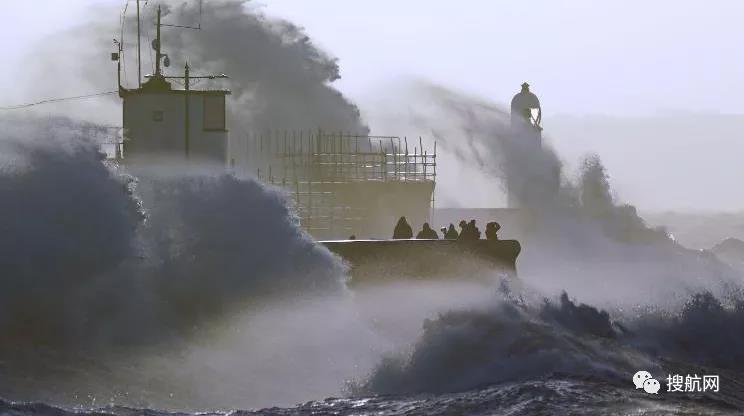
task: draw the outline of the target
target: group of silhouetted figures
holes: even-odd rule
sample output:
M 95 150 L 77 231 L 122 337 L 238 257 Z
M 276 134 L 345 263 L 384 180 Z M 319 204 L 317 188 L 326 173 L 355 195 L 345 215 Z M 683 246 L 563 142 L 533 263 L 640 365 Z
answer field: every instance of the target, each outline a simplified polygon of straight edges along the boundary
M 479 240 L 481 237 L 481 232 L 478 228 L 474 219 L 469 222 L 463 220 L 459 222 L 460 232 L 456 230 L 454 225 L 451 222 L 448 227 L 443 227 L 440 229 L 444 239 L 453 240 Z M 398 221 L 395 227 L 393 235 L 393 239 L 413 239 L 413 230 L 403 215 Z M 424 223 L 421 231 L 416 234 L 416 239 L 440 239 L 438 233 L 430 227 L 429 223 Z M 485 234 L 487 240 L 498 240 L 497 234 L 501 227 L 497 222 L 489 222 L 486 227 Z

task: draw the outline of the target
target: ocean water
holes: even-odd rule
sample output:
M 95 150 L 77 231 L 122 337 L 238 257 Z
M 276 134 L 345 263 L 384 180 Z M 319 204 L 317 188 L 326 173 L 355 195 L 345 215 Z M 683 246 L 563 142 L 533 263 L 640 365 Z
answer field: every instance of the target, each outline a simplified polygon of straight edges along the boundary
M 539 379 L 499 384 L 457 393 L 371 396 L 367 397 L 331 398 L 303 403 L 292 407 L 255 409 L 240 409 L 196 412 L 190 413 L 181 411 L 108 405 L 103 407 L 75 407 L 61 408 L 42 403 L 16 403 L 0 400 L 0 413 L 4 416 L 15 416 L 118 415 L 122 416 L 141 415 L 260 415 L 265 416 L 346 415 L 553 415 L 740 415 L 744 410 L 741 384 L 734 388 L 732 379 L 722 381 L 728 386 L 723 393 L 707 394 L 686 394 L 672 393 L 653 396 L 634 389 L 630 383 L 615 382 L 587 377 L 582 378 L 552 373 Z
M 354 380 L 339 397 L 321 398 L 283 407 L 237 406 L 241 398 L 227 391 L 231 387 L 205 373 L 203 384 L 196 373 L 181 382 L 198 386 L 179 390 L 178 381 L 168 381 L 170 394 L 159 385 L 153 368 L 109 367 L 90 357 L 87 365 L 71 365 L 60 355 L 29 354 L 25 359 L 48 363 L 33 373 L 21 373 L 15 364 L 0 363 L 3 391 L 22 397 L 47 397 L 40 401 L 0 401 L 0 415 L 57 415 L 78 414 L 143 415 L 228 414 L 239 415 L 689 415 L 735 415 L 744 412 L 743 350 L 737 343 L 742 338 L 741 309 L 724 307 L 708 293 L 693 298 L 678 317 L 662 320 L 649 315 L 622 323 L 611 320 L 605 311 L 571 301 L 566 295 L 536 307 L 504 297 L 492 305 L 448 311 L 426 321 L 409 355 L 384 357 L 367 377 Z M 667 375 L 717 375 L 719 391 L 668 392 Z M 108 395 L 80 381 L 95 376 L 97 384 L 121 384 L 121 374 L 112 374 L 107 371 L 133 372 L 136 377 L 127 388 L 134 391 Z M 657 395 L 635 388 L 632 377 L 637 370 L 648 370 L 662 385 Z M 259 374 L 245 373 L 243 379 L 230 382 L 239 385 L 271 384 L 290 395 L 294 385 L 279 383 L 269 375 L 262 381 Z M 326 377 L 320 364 L 312 375 L 298 370 L 302 383 L 311 384 Z M 250 356 L 229 358 L 236 367 Z M 40 384 L 37 380 L 28 380 L 39 374 L 51 380 Z M 210 398 L 201 402 L 198 395 L 208 394 Z M 78 384 L 72 390 L 65 383 Z
M 586 164 L 581 183 L 566 191 L 582 198 L 547 206 L 550 201 L 537 200 L 541 234 L 523 243 L 519 280 L 508 280 L 494 274 L 490 284 L 465 284 L 469 276 L 453 276 L 450 282 L 396 284 L 371 290 L 348 289 L 345 265 L 296 226 L 282 193 L 252 180 L 219 172 L 171 167 L 128 172 L 103 160 L 96 144 L 57 129 L 58 134 L 37 140 L 0 139 L 3 169 L 0 173 L 0 361 L 0 415 L 134 414 L 383 415 L 743 414 L 744 410 L 744 300 L 741 275 L 710 253 L 685 249 L 661 231 L 648 228 L 631 207 L 614 204 L 603 168 L 596 159 Z M 667 375 L 718 376 L 719 391 L 667 392 Z M 632 376 L 643 369 L 660 382 L 658 395 L 635 388 Z
M 416 131 L 428 132 L 463 165 L 479 168 L 496 187 L 503 185 L 531 214 L 539 234 L 525 242 L 519 265 L 523 286 L 493 278 L 493 285 L 473 287 L 459 284 L 395 286 L 364 294 L 347 289 L 344 265 L 292 224 L 292 213 L 281 193 L 254 181 L 218 172 L 164 165 L 136 173 L 105 162 L 96 144 L 63 119 L 4 124 L 0 142 L 0 415 L 615 415 L 744 415 L 744 301 L 741 275 L 710 253 L 687 250 L 644 222 L 631 206 L 615 202 L 600 160 L 588 158 L 576 182 L 566 184 L 559 157 L 546 146 L 536 150 L 511 136 L 507 113 L 488 102 L 425 83 L 415 90 L 416 101 L 404 100 Z M 255 90 L 256 64 L 292 71 L 259 70 L 262 88 L 252 92 L 258 104 L 232 116 L 260 129 L 278 126 L 336 125 L 345 130 L 368 131 L 357 109 L 328 84 L 339 75 L 335 60 L 314 48 L 297 26 L 249 14 L 240 19 L 243 3 L 231 1 L 205 11 L 205 21 L 212 21 L 197 38 L 169 38 L 172 56 L 187 43 L 193 60 L 221 68 L 238 77 L 232 87 L 237 97 L 244 88 Z M 718 375 L 720 391 L 667 392 L 667 375 Z M 661 383 L 658 395 L 638 390 L 631 379 L 638 370 L 647 371 Z M 94 36 L 109 46 L 111 29 Z M 286 89 L 300 80 L 307 88 Z M 192 16 L 191 5 L 177 10 Z

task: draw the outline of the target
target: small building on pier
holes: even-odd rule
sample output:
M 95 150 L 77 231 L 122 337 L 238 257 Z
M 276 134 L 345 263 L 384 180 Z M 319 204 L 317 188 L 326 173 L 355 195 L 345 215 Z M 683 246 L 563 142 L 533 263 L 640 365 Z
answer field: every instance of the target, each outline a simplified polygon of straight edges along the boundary
M 129 90 L 121 88 L 120 92 L 123 102 L 123 122 L 124 130 L 123 153 L 128 160 L 157 158 L 162 156 L 169 157 L 181 154 L 185 157 L 197 161 L 208 161 L 224 164 L 226 160 L 228 135 L 226 120 L 226 97 L 230 92 L 226 90 L 205 90 L 173 89 L 171 84 L 161 75 L 154 75 L 139 88 Z
M 192 80 L 226 78 L 225 75 L 192 75 L 187 63 L 181 76 L 164 75 L 163 67 L 169 67 L 170 59 L 161 49 L 161 11 L 158 7 L 155 39 L 152 46 L 155 51 L 155 72 L 136 88 L 126 88 L 121 85 L 121 55 L 124 42 L 118 42 L 119 50 L 111 55 L 119 65 L 119 94 L 123 101 L 123 143 L 116 145 L 116 157 L 127 163 L 156 162 L 163 158 L 190 163 L 211 162 L 240 175 L 253 176 L 269 184 L 281 187 L 289 199 L 299 224 L 316 239 L 344 239 L 353 234 L 361 238 L 390 238 L 397 219 L 405 215 L 416 229 L 430 221 L 436 177 L 436 146 L 426 151 L 422 140 L 409 146 L 406 138 L 333 134 L 317 130 L 228 136 L 226 99 L 231 91 L 220 89 L 191 89 Z M 184 86 L 181 90 L 172 85 L 180 83 Z

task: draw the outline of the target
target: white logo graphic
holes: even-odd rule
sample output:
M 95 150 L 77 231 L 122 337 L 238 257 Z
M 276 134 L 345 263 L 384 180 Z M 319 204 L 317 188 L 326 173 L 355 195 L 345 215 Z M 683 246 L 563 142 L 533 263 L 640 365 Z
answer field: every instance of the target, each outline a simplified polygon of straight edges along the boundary
M 710 391 L 715 392 L 720 392 L 720 379 L 718 375 L 707 375 L 699 376 L 696 374 L 683 376 L 678 374 L 672 375 L 670 374 L 667 378 L 667 387 L 669 392 L 706 392 Z
M 660 389 L 660 384 L 658 380 L 652 378 L 645 380 L 643 387 L 644 391 L 649 394 L 657 394 Z
M 677 374 L 667 376 L 667 392 L 720 392 L 720 379 L 718 375 L 708 375 L 698 376 L 697 374 L 684 376 Z M 654 378 L 648 371 L 637 371 L 632 378 L 636 389 L 642 389 L 649 394 L 658 394 L 661 388 L 660 382 Z
M 638 371 L 633 377 L 633 381 L 636 387 L 636 389 L 643 389 L 645 381 L 652 379 L 653 379 L 651 375 L 648 371 Z

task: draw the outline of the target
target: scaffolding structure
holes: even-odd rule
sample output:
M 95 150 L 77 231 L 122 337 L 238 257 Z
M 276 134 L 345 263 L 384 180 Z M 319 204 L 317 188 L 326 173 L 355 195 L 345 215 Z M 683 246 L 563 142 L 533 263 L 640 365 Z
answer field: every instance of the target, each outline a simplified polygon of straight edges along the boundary
M 233 169 L 254 169 L 251 173 L 265 182 L 282 187 L 290 195 L 301 226 L 313 235 L 320 238 L 344 238 L 355 233 L 364 232 L 365 222 L 374 217 L 374 205 L 368 201 L 382 199 L 394 189 L 400 192 L 413 195 L 409 190 L 419 190 L 417 199 L 427 198 L 423 203 L 427 219 L 433 202 L 433 192 L 436 175 L 436 142 L 431 152 L 424 148 L 422 138 L 409 145 L 408 139 L 395 136 L 365 136 L 318 131 L 271 132 L 247 135 L 241 144 L 231 146 L 229 163 Z M 392 197 L 384 202 L 393 208 L 400 197 Z

